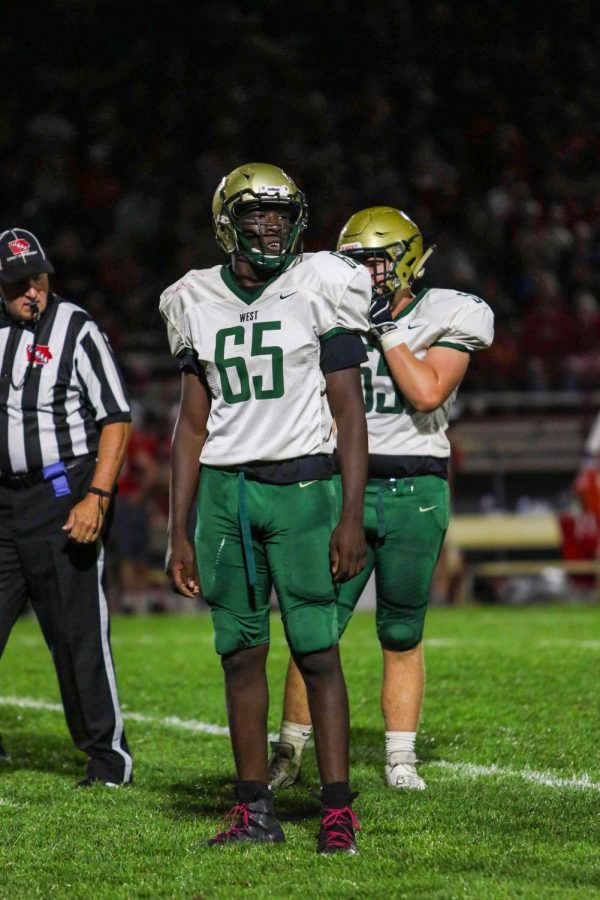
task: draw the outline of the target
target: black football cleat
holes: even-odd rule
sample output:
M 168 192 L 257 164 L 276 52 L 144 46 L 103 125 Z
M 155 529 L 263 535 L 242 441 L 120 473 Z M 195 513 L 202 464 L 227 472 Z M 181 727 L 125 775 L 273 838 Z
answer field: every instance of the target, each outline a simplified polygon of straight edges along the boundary
M 239 802 L 220 820 L 227 823 L 228 827 L 206 842 L 210 846 L 216 846 L 228 844 L 253 843 L 271 844 L 285 842 L 285 835 L 275 814 L 273 798 L 262 796 L 250 803 Z
M 6 750 L 3 744 L 2 739 L 0 734 L 0 762 L 3 761 L 10 761 L 10 756 Z
M 360 830 L 360 825 L 355 813 L 350 806 L 339 808 L 323 808 L 321 827 L 317 840 L 317 852 L 322 855 L 341 853 L 352 855 L 357 854 L 355 832 Z

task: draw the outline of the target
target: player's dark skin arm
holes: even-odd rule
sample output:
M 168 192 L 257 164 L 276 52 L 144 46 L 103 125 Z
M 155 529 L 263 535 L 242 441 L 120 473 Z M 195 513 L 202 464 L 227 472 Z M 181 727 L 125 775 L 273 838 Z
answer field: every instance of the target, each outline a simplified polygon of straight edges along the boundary
M 363 526 L 364 495 L 368 466 L 368 440 L 360 372 L 360 366 L 353 367 L 326 374 L 327 393 L 337 429 L 337 449 L 342 477 L 343 503 L 340 520 L 330 539 L 330 558 L 334 581 L 343 582 L 355 576 L 364 568 L 366 560 L 366 544 Z
M 173 435 L 171 458 L 171 472 L 169 498 L 168 543 L 166 556 L 165 569 L 174 591 L 187 597 L 192 597 L 200 592 L 200 582 L 197 569 L 194 550 L 188 536 L 188 524 L 191 507 L 197 491 L 199 480 L 199 456 L 207 437 L 207 423 L 210 406 L 210 399 L 207 387 L 199 377 L 192 373 L 184 373 L 182 377 L 180 407 Z

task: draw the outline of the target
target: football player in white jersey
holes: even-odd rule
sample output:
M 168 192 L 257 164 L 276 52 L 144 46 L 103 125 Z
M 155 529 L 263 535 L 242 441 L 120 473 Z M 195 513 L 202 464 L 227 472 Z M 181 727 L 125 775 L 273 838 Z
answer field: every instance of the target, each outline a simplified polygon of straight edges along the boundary
M 385 780 L 393 788 L 425 789 L 426 784 L 416 769 L 415 740 L 423 702 L 425 678 L 422 635 L 433 574 L 449 521 L 449 496 L 447 475 L 450 447 L 446 434 L 451 406 L 468 366 L 471 353 L 489 347 L 493 338 L 493 313 L 485 302 L 472 294 L 445 289 L 412 290 L 433 248 L 425 251 L 419 227 L 398 209 L 379 206 L 362 210 L 350 218 L 339 235 L 338 250 L 365 264 L 372 274 L 373 293 L 370 310 L 371 334 L 366 340 L 369 361 L 361 367 L 369 440 L 369 473 L 365 496 L 364 521 L 368 546 L 367 565 L 358 576 L 342 585 L 339 604 L 340 637 L 371 574 L 375 570 L 377 634 L 382 647 L 384 668 L 381 702 L 385 728 Z M 312 728 L 304 687 L 292 660 L 288 669 L 281 730 L 269 764 L 272 789 L 289 786 L 298 779 L 302 753 Z
M 181 360 L 182 394 L 172 449 L 169 537 L 166 567 L 175 590 L 188 597 L 201 592 L 212 612 L 216 646 L 224 669 L 227 711 L 237 778 L 230 826 L 208 843 L 279 842 L 284 839 L 268 784 L 267 685 L 265 667 L 268 650 L 271 588 L 275 585 L 287 640 L 307 688 L 321 782 L 322 819 L 317 845 L 319 853 L 355 852 L 356 821 L 349 784 L 347 695 L 338 652 L 337 599 L 341 582 L 361 572 L 367 555 L 361 515 L 367 470 L 367 436 L 359 365 L 367 358 L 360 333 L 367 333 L 371 293 L 369 273 L 362 265 L 336 252 L 300 253 L 308 214 L 304 195 L 279 167 L 257 163 L 238 167 L 221 181 L 213 199 L 213 222 L 218 243 L 231 259 L 230 265 L 191 271 L 162 294 L 160 306 L 173 352 Z M 343 491 L 338 503 L 332 479 L 334 415 Z M 188 515 L 197 492 L 195 555 L 187 536 Z

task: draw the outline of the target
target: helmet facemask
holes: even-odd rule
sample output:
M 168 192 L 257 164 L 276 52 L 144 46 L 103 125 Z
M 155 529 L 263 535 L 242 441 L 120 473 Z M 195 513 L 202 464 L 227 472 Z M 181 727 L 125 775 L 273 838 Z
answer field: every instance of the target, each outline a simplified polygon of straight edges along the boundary
M 262 163 L 249 163 L 238 167 L 222 179 L 213 198 L 213 224 L 217 242 L 226 253 L 235 254 L 247 261 L 258 274 L 270 276 L 279 273 L 291 260 L 302 252 L 302 238 L 307 225 L 307 207 L 304 194 L 284 171 L 278 167 Z M 279 217 L 278 230 L 274 223 L 265 221 L 265 212 L 280 210 L 286 212 L 286 219 Z M 251 219 L 255 211 L 255 221 Z
M 253 268 L 273 274 L 278 272 L 295 256 L 302 252 L 303 212 L 303 204 L 288 198 L 265 196 L 246 190 L 230 197 L 223 205 L 223 214 L 229 218 L 234 233 L 237 253 L 248 261 Z M 264 220 L 264 212 L 274 211 L 281 213 L 278 224 Z M 278 247 L 269 245 L 278 242 Z
M 416 273 L 412 271 L 415 263 L 419 261 L 411 247 L 418 239 L 418 234 L 407 239 L 393 242 L 382 247 L 364 248 L 341 244 L 340 251 L 366 265 L 371 270 L 372 276 L 373 293 L 391 299 L 398 289 L 411 287 L 414 281 L 420 274 L 420 266 Z

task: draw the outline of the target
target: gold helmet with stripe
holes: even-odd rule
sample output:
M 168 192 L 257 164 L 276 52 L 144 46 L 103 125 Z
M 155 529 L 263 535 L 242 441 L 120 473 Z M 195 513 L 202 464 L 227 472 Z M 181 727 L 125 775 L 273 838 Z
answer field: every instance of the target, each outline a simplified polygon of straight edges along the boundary
M 227 254 L 240 253 L 256 268 L 274 274 L 281 270 L 287 261 L 301 253 L 303 234 L 307 225 L 307 204 L 303 192 L 299 190 L 294 181 L 279 167 L 262 163 L 249 163 L 236 168 L 222 179 L 215 192 L 212 205 L 213 225 L 217 242 Z M 259 240 L 259 248 L 252 246 L 249 238 L 258 236 L 256 230 L 251 233 L 239 221 L 253 210 L 279 208 L 286 210 L 289 214 L 290 225 L 288 234 L 283 236 L 280 251 L 276 253 L 269 252 L 264 240 Z
M 395 208 L 384 206 L 374 206 L 362 210 L 352 215 L 341 230 L 337 244 L 337 250 L 364 263 L 368 259 L 383 261 L 383 266 L 377 267 L 378 274 L 376 281 L 375 288 L 386 293 L 394 293 L 399 289 L 412 287 L 414 281 L 424 275 L 424 264 L 435 248 L 433 246 L 424 252 L 422 235 L 417 225 L 403 212 Z

